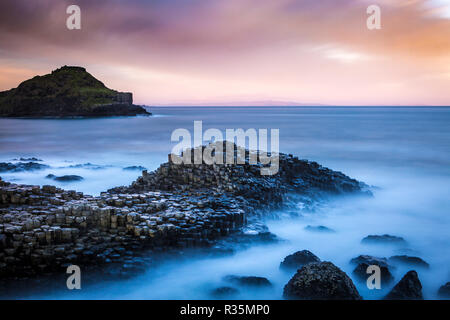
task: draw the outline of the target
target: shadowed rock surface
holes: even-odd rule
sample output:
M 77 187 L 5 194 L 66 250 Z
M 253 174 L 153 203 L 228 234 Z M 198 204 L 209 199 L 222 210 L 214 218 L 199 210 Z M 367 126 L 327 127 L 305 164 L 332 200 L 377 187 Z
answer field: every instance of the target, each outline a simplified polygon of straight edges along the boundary
M 229 275 L 224 277 L 224 281 L 225 281 L 238 285 L 243 286 L 264 287 L 268 287 L 272 286 L 271 282 L 266 278 L 265 277 L 251 276 L 243 276 Z
M 430 266 L 428 263 L 419 257 L 410 256 L 404 255 L 396 255 L 398 256 L 393 256 L 389 258 L 389 261 L 395 264 L 399 264 L 428 269 Z
M 405 245 L 406 243 L 405 239 L 401 237 L 385 234 L 383 235 L 370 235 L 361 240 L 363 244 L 386 244 L 401 245 Z
M 21 172 L 28 171 L 41 170 L 49 168 L 49 167 L 50 166 L 39 163 L 33 162 L 20 162 L 16 163 L 0 163 L 0 173 L 3 172 Z
M 309 225 L 305 227 L 305 230 L 313 232 L 333 233 L 336 231 L 325 226 L 313 226 Z
M 228 298 L 236 295 L 239 294 L 239 290 L 235 288 L 226 286 L 222 287 L 220 287 L 213 290 L 212 290 L 211 294 L 213 297 L 221 299 L 222 298 Z
M 285 286 L 283 294 L 284 298 L 289 299 L 322 300 L 358 300 L 362 299 L 352 281 L 343 271 L 330 262 L 321 262 L 308 264 L 302 267 Z
M 58 118 L 69 117 L 94 117 L 150 115 L 144 108 L 133 104 L 132 93 L 119 92 L 108 88 L 101 82 L 88 73 L 85 68 L 80 67 L 64 66 L 43 76 L 37 76 L 23 82 L 16 88 L 6 91 L 0 92 L 0 117 L 54 117 Z
M 441 286 L 438 291 L 438 295 L 443 298 L 450 299 L 450 282 L 445 283 L 447 284 Z
M 394 278 L 389 269 L 388 266 L 380 264 L 375 264 L 377 263 L 369 264 L 361 261 L 353 271 L 352 273 L 358 280 L 363 282 L 368 280 L 367 279 L 371 276 L 372 273 L 367 274 L 367 271 L 368 267 L 372 265 L 376 265 L 380 267 L 381 275 L 381 284 L 384 285 L 388 284 L 392 282 Z
M 375 265 L 384 266 L 388 267 L 388 260 L 385 258 L 376 257 L 368 255 L 361 255 L 357 257 L 352 259 L 350 262 L 350 263 L 355 264 L 365 263 L 369 265 Z
M 56 176 L 52 174 L 50 174 L 45 177 L 59 182 L 71 182 L 84 180 L 84 178 L 80 176 L 76 175 L 72 175 Z
M 417 271 L 411 270 L 405 274 L 405 275 L 395 286 L 384 299 L 387 300 L 423 300 L 422 290 L 422 286 L 418 276 Z
M 289 270 L 298 269 L 302 267 L 304 265 L 309 263 L 320 262 L 320 260 L 318 257 L 308 250 L 302 250 L 290 255 L 286 256 L 284 260 L 280 263 L 280 268 L 282 269 Z

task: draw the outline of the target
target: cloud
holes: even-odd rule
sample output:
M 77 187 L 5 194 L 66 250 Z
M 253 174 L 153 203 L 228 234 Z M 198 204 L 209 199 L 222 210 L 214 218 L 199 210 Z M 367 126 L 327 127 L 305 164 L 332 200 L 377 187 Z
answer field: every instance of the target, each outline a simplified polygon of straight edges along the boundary
M 0 47 L 3 58 L 0 67 L 17 68 L 17 76 L 0 78 L 0 87 L 5 89 L 17 85 L 17 78 L 24 75 L 23 70 L 51 70 L 63 64 L 83 65 L 100 77 L 105 77 L 108 85 L 133 91 L 138 101 L 151 103 L 200 98 L 204 100 L 228 96 L 246 96 L 345 104 L 449 104 L 448 85 L 449 62 L 450 42 L 450 19 L 445 18 L 443 3 L 430 0 L 377 0 L 382 10 L 382 30 L 369 32 L 366 27 L 366 7 L 374 1 L 358 0 L 258 0 L 155 0 L 151 1 L 87 0 L 69 1 L 33 0 L 5 0 L 0 2 Z M 70 31 L 65 28 L 66 7 L 74 2 L 82 9 L 82 30 Z

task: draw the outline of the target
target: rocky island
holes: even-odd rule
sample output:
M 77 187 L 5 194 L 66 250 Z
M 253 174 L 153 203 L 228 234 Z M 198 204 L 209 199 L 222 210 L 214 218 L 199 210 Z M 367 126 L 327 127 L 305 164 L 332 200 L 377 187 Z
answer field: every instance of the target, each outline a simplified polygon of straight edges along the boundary
M 64 66 L 42 76 L 37 76 L 23 82 L 16 88 L 6 91 L 0 92 L 0 117 L 52 118 L 91 117 L 124 116 L 151 115 L 143 107 L 133 104 L 132 92 L 120 92 L 108 88 L 100 81 L 87 72 L 85 68 L 72 66 Z

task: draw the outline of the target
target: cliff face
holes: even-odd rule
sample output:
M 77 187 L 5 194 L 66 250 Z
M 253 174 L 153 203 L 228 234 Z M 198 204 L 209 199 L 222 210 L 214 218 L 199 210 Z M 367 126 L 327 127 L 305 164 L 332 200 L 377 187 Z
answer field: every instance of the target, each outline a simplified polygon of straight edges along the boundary
M 23 82 L 16 88 L 0 93 L 0 116 L 5 117 L 62 117 L 85 116 L 133 116 L 139 114 L 149 114 L 144 108 L 132 104 L 132 93 L 123 93 L 108 88 L 100 81 L 87 72 L 85 68 L 65 66 L 43 76 L 37 76 Z

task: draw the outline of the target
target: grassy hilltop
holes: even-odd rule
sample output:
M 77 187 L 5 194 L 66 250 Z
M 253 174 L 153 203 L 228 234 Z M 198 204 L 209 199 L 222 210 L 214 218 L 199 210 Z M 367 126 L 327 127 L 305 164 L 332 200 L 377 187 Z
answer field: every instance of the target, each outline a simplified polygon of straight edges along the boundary
M 34 77 L 21 83 L 18 87 L 7 91 L 0 92 L 0 116 L 5 117 L 62 117 L 85 116 L 133 116 L 139 114 L 149 114 L 144 108 L 132 104 L 132 94 L 119 92 L 108 88 L 100 81 L 87 72 L 85 68 L 79 67 L 63 66 L 49 74 Z

